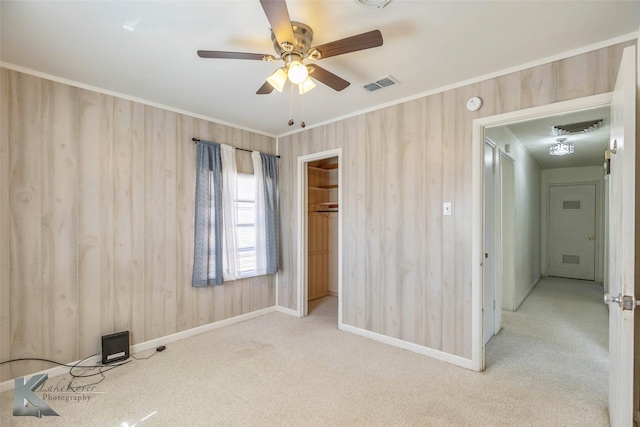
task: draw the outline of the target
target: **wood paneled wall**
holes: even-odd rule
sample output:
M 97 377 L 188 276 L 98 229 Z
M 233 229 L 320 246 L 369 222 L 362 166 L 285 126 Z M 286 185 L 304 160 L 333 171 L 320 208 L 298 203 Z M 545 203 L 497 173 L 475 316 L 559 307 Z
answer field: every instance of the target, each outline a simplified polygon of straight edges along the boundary
M 99 352 L 101 335 L 129 329 L 134 344 L 275 305 L 275 275 L 230 282 L 222 286 L 195 289 L 191 287 L 195 177 L 195 145 L 190 141 L 193 137 L 274 154 L 276 139 L 169 111 L 4 69 L 1 73 L 0 204 L 0 358 L 41 357 L 67 363 Z M 52 367 L 38 362 L 20 362 L 2 366 L 1 381 Z
M 281 138 L 278 145 L 281 158 L 280 196 L 282 224 L 291 224 L 291 233 L 283 233 L 282 268 L 278 278 L 279 304 L 296 310 L 297 244 L 297 157 L 342 146 L 344 156 L 341 162 L 343 203 L 340 207 L 343 220 L 343 320 L 346 324 L 407 341 L 466 358 L 471 358 L 471 219 L 472 121 L 478 118 L 612 91 L 623 47 L 634 44 L 630 42 L 583 54 L 382 109 Z M 480 96 L 485 103 L 478 112 L 471 113 L 464 107 L 471 96 Z M 442 202 L 452 202 L 452 216 L 442 217 Z

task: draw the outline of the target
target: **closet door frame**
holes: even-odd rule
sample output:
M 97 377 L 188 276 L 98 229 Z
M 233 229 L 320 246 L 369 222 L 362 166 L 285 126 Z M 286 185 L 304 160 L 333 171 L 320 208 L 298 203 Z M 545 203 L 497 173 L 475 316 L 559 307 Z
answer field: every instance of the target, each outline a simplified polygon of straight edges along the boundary
M 319 152 L 298 157 L 297 162 L 298 199 L 297 216 L 298 221 L 297 250 L 297 263 L 299 267 L 297 274 L 297 295 L 298 299 L 297 310 L 297 316 L 301 318 L 308 316 L 308 191 L 308 163 L 320 160 L 337 157 L 338 165 L 342 165 L 342 148 Z M 342 272 L 342 208 L 342 168 L 338 167 L 338 174 L 338 295 L 338 326 L 342 326 L 342 297 L 343 293 Z

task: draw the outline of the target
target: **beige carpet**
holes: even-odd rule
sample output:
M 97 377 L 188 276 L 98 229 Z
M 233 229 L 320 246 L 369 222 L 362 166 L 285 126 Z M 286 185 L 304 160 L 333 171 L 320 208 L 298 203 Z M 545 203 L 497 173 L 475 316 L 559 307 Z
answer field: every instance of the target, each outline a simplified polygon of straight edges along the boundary
M 505 329 L 490 342 L 487 352 L 488 370 L 483 373 L 474 372 L 337 330 L 337 300 L 331 296 L 311 305 L 311 315 L 303 320 L 275 313 L 168 345 L 166 350 L 147 360 L 135 361 L 108 373 L 87 401 L 48 401 L 61 417 L 15 417 L 11 415 L 12 391 L 0 395 L 0 421 L 3 425 L 32 426 L 204 426 L 227 425 L 317 426 L 366 425 L 378 426 L 403 425 L 464 426 L 589 426 L 608 425 L 606 407 L 606 327 L 601 308 L 596 304 L 602 289 L 590 283 L 544 280 L 516 313 L 505 313 Z M 584 296 L 587 304 L 555 304 L 562 292 L 575 301 L 576 294 Z M 59 383 L 60 376 L 46 383 Z

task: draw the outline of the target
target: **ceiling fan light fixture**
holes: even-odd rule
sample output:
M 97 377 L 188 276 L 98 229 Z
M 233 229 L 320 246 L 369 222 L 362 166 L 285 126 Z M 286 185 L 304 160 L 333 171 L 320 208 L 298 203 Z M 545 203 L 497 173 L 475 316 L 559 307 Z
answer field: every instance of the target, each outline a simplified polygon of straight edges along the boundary
M 269 78 L 268 76 L 267 80 L 274 88 L 281 93 L 287 80 L 287 73 L 284 68 L 278 68 Z
M 317 86 L 316 85 L 310 78 L 307 78 L 307 79 L 298 85 L 299 90 L 299 94 L 302 95 L 310 91 Z
M 287 75 L 290 81 L 295 84 L 299 84 L 304 82 L 308 77 L 308 70 L 306 66 L 299 61 L 295 60 L 289 64 Z

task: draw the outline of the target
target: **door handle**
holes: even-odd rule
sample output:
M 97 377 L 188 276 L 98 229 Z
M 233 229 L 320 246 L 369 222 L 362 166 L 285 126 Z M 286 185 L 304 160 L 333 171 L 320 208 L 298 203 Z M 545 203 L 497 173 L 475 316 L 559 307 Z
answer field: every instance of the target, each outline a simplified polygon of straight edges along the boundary
M 627 310 L 631 311 L 635 309 L 636 306 L 640 305 L 640 300 L 636 300 L 633 296 L 618 294 L 618 296 L 612 296 L 606 292 L 604 295 L 604 303 L 609 305 L 615 302 L 623 311 Z
M 593 235 L 589 235 L 588 238 L 588 239 L 593 241 L 594 240 L 594 236 Z
M 617 296 L 611 296 L 610 294 L 606 293 L 604 295 L 604 303 L 608 305 L 612 304 L 613 303 L 617 303 L 621 308 L 622 306 L 622 293 Z

